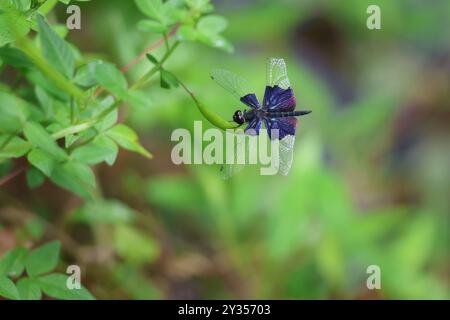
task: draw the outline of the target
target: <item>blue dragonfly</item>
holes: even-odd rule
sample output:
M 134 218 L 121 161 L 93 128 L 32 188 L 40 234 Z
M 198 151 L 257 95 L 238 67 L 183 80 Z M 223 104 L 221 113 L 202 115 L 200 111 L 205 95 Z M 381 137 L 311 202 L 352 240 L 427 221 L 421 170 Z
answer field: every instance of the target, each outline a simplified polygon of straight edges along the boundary
M 268 58 L 266 66 L 266 85 L 262 106 L 253 90 L 249 89 L 247 81 L 229 71 L 221 69 L 214 69 L 211 73 L 211 78 L 221 86 L 235 96 L 238 100 L 249 108 L 243 111 L 238 109 L 233 116 L 233 121 L 239 126 L 246 124 L 244 131 L 245 134 L 254 135 L 259 135 L 263 124 L 270 139 L 278 139 L 280 143 L 279 146 L 280 164 L 279 171 L 282 175 L 287 175 L 292 165 L 294 143 L 298 120 L 296 117 L 305 115 L 312 112 L 296 110 L 296 99 L 290 84 L 284 59 L 276 58 Z M 242 166 L 225 165 L 221 168 L 225 178 L 228 178 L 241 169 Z

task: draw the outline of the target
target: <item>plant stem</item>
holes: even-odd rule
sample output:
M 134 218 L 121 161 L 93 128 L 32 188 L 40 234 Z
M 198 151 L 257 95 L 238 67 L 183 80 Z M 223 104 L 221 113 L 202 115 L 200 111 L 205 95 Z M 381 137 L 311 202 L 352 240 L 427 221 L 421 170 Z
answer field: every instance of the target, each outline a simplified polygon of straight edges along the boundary
M 163 35 L 164 39 L 164 43 L 166 48 L 166 52 L 170 50 L 169 44 L 168 37 L 167 33 L 164 33 Z
M 148 47 L 142 52 L 132 61 L 120 70 L 124 73 L 128 72 L 131 68 L 144 59 L 145 59 L 146 55 L 159 47 L 164 44 L 165 40 L 166 39 L 162 38 Z M 167 40 L 168 40 L 175 35 L 180 25 L 176 25 L 169 33 L 167 36 Z
M 41 55 L 39 51 L 31 44 L 29 39 L 22 37 L 17 40 L 17 46 L 25 52 L 28 56 L 39 68 L 40 70 L 54 82 L 56 86 L 68 93 L 77 99 L 81 101 L 85 99 L 83 92 L 76 86 L 72 83 L 64 76 L 53 68 Z
M 72 96 L 70 99 L 70 118 L 71 124 L 74 124 L 75 120 L 75 112 L 74 107 L 75 109 L 74 100 Z
M 10 173 L 6 176 L 1 178 L 0 181 L 0 186 L 2 186 L 8 182 L 13 179 L 20 174 L 27 168 L 25 167 L 21 167 L 17 169 Z
M 140 88 L 155 74 L 160 70 L 164 62 L 168 59 L 175 49 L 179 44 L 179 41 L 176 41 L 168 50 L 160 61 L 140 79 L 132 86 L 131 85 L 130 90 L 136 90 Z
M 102 112 L 97 116 L 90 119 L 84 122 L 61 130 L 57 132 L 52 135 L 53 139 L 57 140 L 62 138 L 70 134 L 74 134 L 88 129 L 92 127 L 98 123 L 102 119 L 119 106 L 122 101 L 121 99 L 117 99 L 113 104 Z M 132 86 L 131 85 L 130 90 L 136 90 L 140 88 L 155 74 L 160 70 L 164 62 L 168 59 L 178 45 L 179 43 L 177 40 L 158 63 Z
M 52 138 L 56 140 L 63 138 L 70 134 L 74 134 L 88 129 L 95 125 L 98 121 L 97 117 L 87 121 L 61 130 L 57 132 L 52 135 Z
M 180 79 L 176 77 L 177 81 L 184 90 L 192 99 L 202 115 L 212 124 L 217 127 L 223 130 L 231 129 L 235 129 L 239 127 L 239 126 L 234 123 L 230 123 L 229 121 L 225 120 L 222 118 L 217 114 L 207 108 L 198 100 L 194 94 Z

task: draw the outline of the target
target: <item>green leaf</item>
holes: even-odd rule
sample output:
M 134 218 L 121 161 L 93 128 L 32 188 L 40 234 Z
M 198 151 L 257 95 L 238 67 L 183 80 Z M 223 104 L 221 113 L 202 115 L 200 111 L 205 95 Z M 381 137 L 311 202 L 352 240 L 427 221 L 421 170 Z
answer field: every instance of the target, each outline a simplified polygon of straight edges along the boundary
M 201 113 L 209 122 L 215 126 L 224 130 L 229 129 L 236 129 L 236 125 L 224 119 L 219 115 L 215 112 L 199 101 L 195 100 L 194 102 Z
M 198 39 L 203 43 L 211 47 L 218 49 L 223 50 L 231 54 L 234 50 L 234 48 L 230 42 L 226 39 L 220 35 L 208 34 L 206 34 L 200 33 Z
M 18 158 L 22 156 L 28 152 L 31 146 L 31 144 L 20 138 L 15 136 L 11 138 L 11 135 L 0 135 L 0 146 L 4 146 L 0 150 L 0 158 Z
M 127 223 L 131 222 L 134 218 L 134 212 L 127 206 L 121 202 L 116 200 L 103 200 L 101 201 L 96 201 L 88 202 L 77 210 L 75 212 L 71 217 L 70 222 L 80 223 L 95 224 L 101 223 L 118 224 Z
M 123 74 L 112 64 L 103 62 L 95 66 L 95 78 L 98 83 L 112 93 L 116 95 L 121 98 L 126 98 L 127 94 L 127 89 L 128 87 L 127 82 Z
M 71 0 L 60 0 L 58 1 L 64 4 L 67 5 L 69 4 Z
M 59 241 L 54 241 L 43 245 L 31 251 L 27 257 L 25 261 L 25 268 L 29 276 L 34 276 L 46 273 L 52 271 L 56 266 L 58 262 L 60 249 L 61 245 Z
M 38 280 L 37 280 L 33 278 L 21 278 L 17 283 L 17 287 L 20 297 L 20 299 L 25 300 L 40 300 L 42 295 Z
M 42 276 L 37 279 L 40 287 L 43 292 L 50 297 L 59 299 L 72 300 L 93 300 L 94 298 L 90 292 L 86 288 L 82 287 L 79 289 L 69 289 L 67 286 L 67 280 L 70 278 L 64 274 L 49 274 L 51 275 Z
M 95 78 L 95 72 L 96 66 L 103 63 L 103 62 L 99 60 L 97 61 L 93 61 L 80 67 L 76 72 L 74 79 L 74 82 L 80 86 L 87 88 L 88 88 L 96 84 L 97 82 Z
M 41 15 L 37 15 L 37 19 L 39 30 L 39 36 L 44 56 L 50 64 L 51 63 L 58 70 L 68 78 L 71 79 L 73 76 L 75 68 L 75 60 L 73 52 L 69 45 L 46 23 Z
M 28 104 L 14 95 L 10 93 L 4 92 L 0 92 L 0 129 L 0 133 L 15 133 L 20 130 L 21 130 L 23 125 L 29 116 L 30 113 Z
M 4 276 L 0 278 L 0 296 L 2 296 L 6 298 L 16 300 L 20 299 L 20 295 L 18 290 L 13 281 L 8 278 Z
M 56 163 L 49 153 L 46 152 L 39 149 L 33 149 L 27 156 L 28 161 L 35 167 L 38 169 L 47 176 L 51 176 L 54 167 Z
M 146 15 L 151 18 L 157 20 L 162 20 L 163 12 L 163 4 L 161 0 L 135 0 L 135 2 L 139 10 Z
M 35 94 L 42 108 L 43 109 L 47 119 L 51 120 L 54 116 L 54 102 L 52 97 L 44 90 L 39 86 L 35 86 Z
M 197 29 L 202 33 L 208 35 L 216 35 L 220 33 L 225 30 L 228 24 L 227 20 L 224 17 L 216 15 L 210 15 L 200 19 L 197 25 Z
M 67 158 L 67 155 L 64 150 L 61 149 L 53 139 L 49 133 L 39 124 L 34 122 L 28 122 L 24 128 L 24 134 L 27 139 L 35 146 L 40 148 L 45 151 L 51 155 L 57 160 L 63 160 Z
M 152 262 L 159 256 L 159 247 L 156 241 L 144 234 L 127 225 L 120 224 L 116 226 L 114 240 L 114 245 L 117 251 L 117 253 L 127 261 L 133 264 L 140 264 Z
M 95 177 L 90 167 L 84 164 L 72 162 L 66 162 L 68 163 L 56 165 L 51 176 L 51 180 L 55 183 L 61 187 L 73 192 L 80 196 L 84 198 L 92 198 L 92 193 L 95 186 Z
M 177 36 L 179 40 L 184 41 L 194 41 L 196 40 L 198 36 L 198 31 L 192 26 L 188 25 L 184 25 L 180 27 L 177 33 Z
M 209 0 L 185 0 L 187 5 L 192 9 L 197 12 L 202 13 L 207 13 L 212 11 L 213 9 L 213 7 Z
M 45 175 L 39 170 L 34 167 L 30 167 L 27 171 L 26 178 L 28 187 L 32 189 L 36 188 L 40 186 L 44 183 L 45 179 Z
M 137 134 L 130 128 L 123 124 L 119 124 L 110 129 L 106 132 L 108 136 L 118 143 L 122 147 L 130 151 L 136 152 L 148 158 L 152 158 L 152 155 L 139 143 Z
M 99 132 L 102 132 L 110 128 L 115 124 L 117 123 L 118 119 L 118 108 L 115 108 L 114 110 L 110 112 L 104 117 L 95 125 L 95 129 Z M 92 115 L 94 117 L 98 116 L 104 111 L 110 107 L 114 102 L 114 98 L 112 96 L 108 96 L 102 100 Z
M 25 75 L 28 81 L 40 87 L 48 93 L 53 97 L 61 101 L 65 102 L 69 101 L 70 97 L 69 94 L 62 90 L 57 86 L 56 86 L 54 81 L 46 77 L 43 73 L 38 70 L 33 69 L 33 70 L 27 72 Z
M 13 277 L 17 277 L 21 275 L 24 269 L 24 261 L 27 254 L 28 250 L 24 248 L 19 247 L 9 251 L 3 255 L 0 259 L 0 277 L 8 276 Z
M 177 78 L 171 73 L 163 69 L 160 72 L 160 79 L 161 87 L 164 88 L 169 89 L 174 87 L 178 87 L 179 85 Z
M 4 47 L 0 48 L 0 59 L 6 64 L 10 65 L 15 68 L 20 69 L 24 69 L 26 70 L 35 68 L 34 67 L 34 65 L 28 57 L 20 50 L 15 48 L 9 47 Z
M 147 59 L 151 62 L 156 65 L 157 63 L 158 65 L 158 60 L 153 55 L 149 53 L 147 53 L 146 56 Z
M 97 164 L 105 161 L 109 164 L 112 165 L 117 157 L 118 151 L 118 147 L 115 142 L 108 137 L 104 135 L 99 135 L 94 139 L 92 143 L 76 148 L 71 154 L 71 158 L 79 162 L 87 164 Z
M 2 0 L 0 3 L 0 47 L 1 47 L 28 33 L 29 29 L 29 23 L 24 15 L 12 4 L 7 1 Z
M 158 21 L 148 20 L 140 20 L 137 25 L 138 29 L 142 31 L 147 32 L 163 33 L 168 31 L 168 27 L 164 24 Z

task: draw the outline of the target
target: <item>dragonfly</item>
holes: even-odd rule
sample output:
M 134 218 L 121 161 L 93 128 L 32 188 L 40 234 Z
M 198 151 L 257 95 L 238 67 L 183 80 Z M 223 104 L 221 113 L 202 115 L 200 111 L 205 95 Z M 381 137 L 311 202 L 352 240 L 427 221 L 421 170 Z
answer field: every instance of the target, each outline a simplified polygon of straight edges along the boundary
M 280 157 L 280 165 L 279 172 L 283 175 L 287 175 L 292 165 L 293 154 L 293 150 L 298 122 L 297 117 L 309 114 L 311 110 L 295 110 L 296 106 L 296 98 L 293 91 L 288 77 L 286 64 L 283 58 L 268 58 L 266 64 L 266 84 L 262 105 L 258 99 L 254 91 L 249 89 L 248 81 L 227 70 L 221 69 L 214 69 L 211 73 L 211 78 L 218 84 L 230 93 L 249 109 L 242 110 L 236 110 L 233 116 L 233 120 L 239 127 L 245 124 L 244 134 L 255 135 L 260 135 L 263 124 L 270 139 L 279 139 L 280 145 L 279 153 Z M 226 179 L 241 169 L 239 168 L 233 168 L 231 164 L 221 167 Z

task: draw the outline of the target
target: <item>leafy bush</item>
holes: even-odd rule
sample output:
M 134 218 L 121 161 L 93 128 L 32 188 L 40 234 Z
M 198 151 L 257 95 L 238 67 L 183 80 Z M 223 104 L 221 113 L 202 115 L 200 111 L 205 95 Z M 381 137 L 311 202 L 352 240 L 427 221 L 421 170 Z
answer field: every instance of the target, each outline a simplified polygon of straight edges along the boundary
M 23 79 L 28 84 L 18 89 L 14 79 L 0 86 L 0 162 L 5 163 L 12 159 L 27 158 L 27 183 L 30 188 L 37 188 L 48 178 L 55 184 L 88 200 L 93 200 L 97 181 L 91 166 L 104 162 L 111 166 L 115 163 L 120 147 L 152 159 L 152 154 L 142 146 L 135 131 L 127 125 L 118 123 L 118 108 L 124 104 L 146 104 L 139 100 L 139 91 L 153 77 L 160 76 L 160 86 L 167 89 L 178 86 L 179 82 L 176 76 L 164 68 L 164 64 L 182 42 L 197 42 L 230 52 L 234 48 L 220 33 L 227 27 L 227 22 L 223 17 L 212 14 L 213 7 L 208 0 L 163 1 L 159 0 L 136 0 L 136 5 L 147 18 L 136 23 L 140 31 L 161 34 L 166 51 L 160 59 L 147 53 L 148 62 L 152 67 L 136 83 L 129 83 L 124 73 L 112 63 L 87 57 L 72 44 L 63 39 L 68 30 L 62 25 L 51 25 L 46 17 L 58 2 L 50 0 L 5 0 L 0 3 L 0 59 L 2 68 L 9 66 L 15 70 L 17 79 Z M 62 289 L 66 276 L 59 274 L 46 274 L 54 269 L 58 261 L 60 243 L 54 242 L 29 252 L 26 248 L 17 248 L 7 253 L 2 259 L 0 277 L 0 294 L 8 298 L 39 299 L 42 292 L 53 298 L 90 298 L 88 291 L 69 291 Z M 125 225 L 116 226 L 115 246 L 119 255 L 127 257 L 134 264 L 154 259 L 158 252 L 153 243 L 137 231 Z M 106 214 L 109 220 L 120 221 L 122 212 L 128 217 L 128 209 L 119 203 L 99 205 L 99 201 L 85 205 L 91 208 L 81 208 L 74 217 L 80 222 L 102 221 L 101 212 L 112 210 L 118 213 L 117 217 Z M 16 284 L 8 277 L 18 278 L 25 267 L 28 277 L 21 278 Z M 88 216 L 91 211 L 97 212 L 95 216 Z M 65 5 L 71 0 L 60 0 Z M 134 244 L 135 251 L 128 248 Z
M 93 299 L 92 295 L 84 288 L 70 290 L 67 286 L 68 275 L 60 273 L 51 273 L 55 268 L 59 262 L 60 246 L 60 242 L 55 241 L 43 245 L 31 251 L 25 248 L 18 247 L 7 252 L 0 260 L 0 296 L 10 299 L 34 300 L 41 299 L 43 293 L 49 297 L 61 299 Z M 25 270 L 27 276 L 22 276 Z M 16 283 L 12 279 L 17 279 Z
M 26 157 L 30 165 L 27 174 L 29 187 L 37 187 L 47 178 L 58 185 L 86 198 L 91 198 L 95 187 L 95 178 L 90 166 L 103 162 L 113 166 L 116 159 L 119 147 L 138 153 L 148 158 L 153 156 L 140 143 L 134 130 L 126 125 L 117 123 L 118 109 L 123 103 L 139 103 L 136 92 L 154 76 L 159 74 L 161 86 L 168 89 L 179 84 L 173 74 L 162 68 L 164 64 L 182 41 L 197 41 L 216 48 L 231 51 L 233 47 L 220 34 L 228 24 L 223 17 L 208 14 L 214 9 L 208 0 L 169 1 L 153 0 L 136 0 L 137 7 L 149 18 L 138 22 L 139 29 L 162 34 L 167 51 L 160 60 L 148 54 L 148 58 L 154 65 L 143 77 L 133 84 L 129 84 L 121 71 L 113 64 L 100 60 L 89 61 L 75 47 L 63 39 L 57 31 L 49 25 L 43 14 L 50 9 L 47 1 L 18 1 L 8 0 L 1 3 L 0 24 L 4 26 L 0 35 L 0 57 L 4 65 L 10 65 L 22 74 L 31 85 L 19 95 L 12 87 L 2 86 L 0 91 L 1 111 L 3 115 L 0 119 L 0 159 Z M 32 31 L 38 32 L 34 40 L 26 34 Z M 170 32 L 174 40 L 169 39 Z

